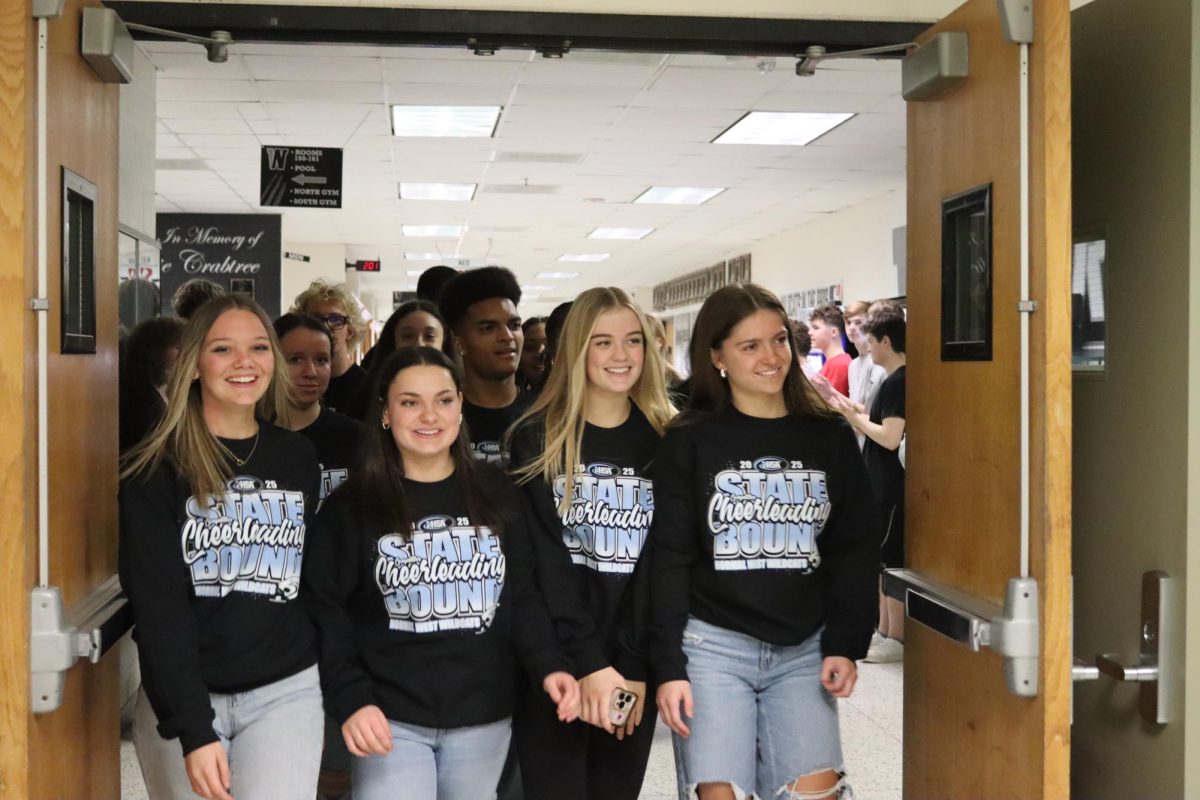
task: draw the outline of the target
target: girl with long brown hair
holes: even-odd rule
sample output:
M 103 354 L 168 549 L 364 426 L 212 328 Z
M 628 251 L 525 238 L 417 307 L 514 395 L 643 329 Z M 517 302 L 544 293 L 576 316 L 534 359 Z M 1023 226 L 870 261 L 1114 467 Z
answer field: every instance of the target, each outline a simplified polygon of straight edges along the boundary
M 381 364 L 373 392 L 362 460 L 347 484 L 327 501 L 321 512 L 305 586 L 320 635 L 322 681 L 330 714 L 341 724 L 342 737 L 353 756 L 353 794 L 359 800 L 404 797 L 414 800 L 483 800 L 493 797 L 508 748 L 519 662 L 549 696 L 560 720 L 573 720 L 579 691 L 559 648 L 535 585 L 528 513 L 519 493 L 500 469 L 473 459 L 462 421 L 461 376 L 443 352 L 426 347 L 400 349 Z
M 723 287 L 708 298 L 699 313 L 691 342 L 692 390 L 689 406 L 664 437 L 653 470 L 656 507 L 652 531 L 651 655 L 660 715 L 674 732 L 683 797 L 716 800 L 768 797 L 841 798 L 845 784 L 835 698 L 850 696 L 856 679 L 855 660 L 864 656 L 876 616 L 875 595 L 879 534 L 866 475 L 851 428 L 827 409 L 797 367 L 786 311 L 773 294 L 755 284 Z

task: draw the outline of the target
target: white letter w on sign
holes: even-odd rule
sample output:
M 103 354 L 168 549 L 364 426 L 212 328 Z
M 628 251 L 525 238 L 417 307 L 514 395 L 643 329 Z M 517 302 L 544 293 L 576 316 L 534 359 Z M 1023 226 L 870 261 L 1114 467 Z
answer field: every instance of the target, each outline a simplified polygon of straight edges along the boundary
M 286 169 L 287 158 L 289 153 L 289 148 L 273 147 L 266 147 L 269 169 L 272 171 L 282 171 Z

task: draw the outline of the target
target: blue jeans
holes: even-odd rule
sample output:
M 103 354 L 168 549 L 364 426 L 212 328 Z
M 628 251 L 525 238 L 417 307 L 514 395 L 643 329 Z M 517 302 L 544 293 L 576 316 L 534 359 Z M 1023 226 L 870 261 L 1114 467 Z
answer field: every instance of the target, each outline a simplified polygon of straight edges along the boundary
M 511 720 L 507 718 L 494 723 L 450 729 L 435 729 L 391 721 L 392 751 L 384 756 L 355 757 L 353 761 L 353 793 L 355 800 L 495 800 L 498 780 L 507 755 L 511 731 Z
M 688 660 L 687 670 L 693 694 L 695 717 L 688 722 L 691 733 L 687 739 L 674 735 L 676 759 L 680 775 L 680 796 L 684 800 L 695 797 L 694 788 L 700 783 L 727 783 L 733 786 L 736 798 L 774 798 L 796 778 L 826 770 L 844 771 L 836 702 L 820 683 L 821 664 L 820 630 L 798 646 L 778 646 L 690 617 L 683 635 L 683 650 Z
M 231 776 L 231 794 L 236 799 L 310 800 L 314 797 L 321 754 L 324 715 L 316 665 L 297 674 L 247 692 L 232 694 L 210 694 L 210 701 L 215 712 L 214 729 L 227 752 Z M 159 800 L 195 800 L 178 739 L 165 740 L 156 732 L 157 720 L 145 693 L 140 691 L 135 712 L 134 741 L 149 797 Z

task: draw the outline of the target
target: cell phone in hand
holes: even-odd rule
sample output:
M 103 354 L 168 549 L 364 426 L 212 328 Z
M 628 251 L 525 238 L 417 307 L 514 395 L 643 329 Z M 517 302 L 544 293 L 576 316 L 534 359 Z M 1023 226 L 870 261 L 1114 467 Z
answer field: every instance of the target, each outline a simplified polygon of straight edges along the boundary
M 626 723 L 636 704 L 638 697 L 636 693 L 617 687 L 613 691 L 610 703 L 609 716 L 610 722 L 616 726 L 621 726 Z

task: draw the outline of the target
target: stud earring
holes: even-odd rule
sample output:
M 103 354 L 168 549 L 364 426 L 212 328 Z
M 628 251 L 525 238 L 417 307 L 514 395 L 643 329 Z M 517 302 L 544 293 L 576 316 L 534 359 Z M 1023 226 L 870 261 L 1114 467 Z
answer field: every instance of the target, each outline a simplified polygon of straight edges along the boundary
M 722 367 L 719 370 L 720 377 L 723 379 L 727 379 L 727 374 L 726 369 Z
M 382 427 L 385 431 L 390 430 L 390 423 L 385 420 L 381 422 L 382 426 Z

